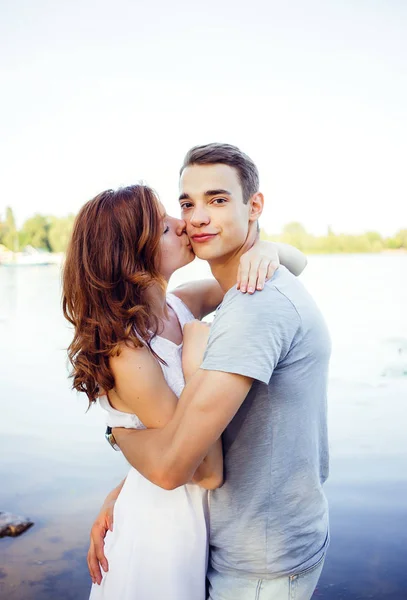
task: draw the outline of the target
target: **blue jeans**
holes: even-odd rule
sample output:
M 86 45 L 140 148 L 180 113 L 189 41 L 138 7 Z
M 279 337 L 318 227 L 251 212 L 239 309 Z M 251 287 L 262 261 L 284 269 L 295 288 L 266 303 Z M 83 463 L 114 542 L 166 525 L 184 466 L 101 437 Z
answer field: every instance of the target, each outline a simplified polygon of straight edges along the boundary
M 254 579 L 241 578 L 228 574 L 220 573 L 211 567 L 208 570 L 207 576 L 209 581 L 209 595 L 208 600 L 310 600 L 315 589 L 322 571 L 324 560 L 324 556 L 317 564 L 299 573 L 274 579 L 262 579 L 258 580 Z

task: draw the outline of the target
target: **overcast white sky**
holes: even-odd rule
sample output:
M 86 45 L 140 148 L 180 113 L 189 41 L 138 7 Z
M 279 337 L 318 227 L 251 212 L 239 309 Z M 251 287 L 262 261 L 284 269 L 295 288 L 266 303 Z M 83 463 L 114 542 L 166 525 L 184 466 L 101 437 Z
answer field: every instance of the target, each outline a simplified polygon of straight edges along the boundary
M 0 11 L 1 94 L 0 99 L 0 215 L 11 204 L 20 223 L 35 212 L 63 215 L 77 210 L 87 200 L 105 188 L 144 180 L 158 191 L 169 213 L 177 213 L 178 170 L 187 148 L 198 143 L 221 141 L 237 144 L 253 158 L 259 167 L 266 206 L 261 226 L 276 233 L 287 221 L 298 220 L 315 233 L 325 232 L 328 223 L 337 231 L 357 232 L 374 229 L 388 235 L 407 224 L 407 2 L 401 0 L 240 0 L 170 1 L 36 0 L 1 0 Z

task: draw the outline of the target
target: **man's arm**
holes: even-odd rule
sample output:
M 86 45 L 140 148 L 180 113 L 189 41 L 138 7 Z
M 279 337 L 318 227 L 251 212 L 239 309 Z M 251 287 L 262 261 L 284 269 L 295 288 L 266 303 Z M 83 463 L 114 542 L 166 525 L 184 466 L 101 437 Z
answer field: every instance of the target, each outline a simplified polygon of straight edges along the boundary
M 108 530 L 113 531 L 113 511 L 115 503 L 125 483 L 125 478 L 121 483 L 108 494 L 96 519 L 91 529 L 90 538 L 90 546 L 88 551 L 87 560 L 89 572 L 93 582 L 100 584 L 102 579 L 102 575 L 100 567 L 102 567 L 104 572 L 108 572 L 108 562 L 104 553 L 104 540 Z
M 210 329 L 210 325 L 204 322 L 194 320 L 185 324 L 183 332 L 182 367 L 186 385 L 199 370 L 207 347 Z M 223 449 L 222 440 L 220 437 L 209 450 L 207 455 L 195 472 L 192 481 L 208 489 L 215 489 L 223 484 L 224 479 L 223 456 Z
M 238 410 L 250 389 L 253 380 L 249 377 L 218 371 L 199 370 L 193 377 L 181 396 L 173 418 L 163 430 L 132 431 L 121 429 L 114 429 L 114 435 L 125 457 L 138 471 L 155 484 L 166 489 L 173 489 L 191 480 L 197 468 Z
M 249 296 L 233 290 L 224 301 L 211 327 L 208 345 L 202 366 L 185 387 L 171 420 L 161 431 L 128 432 L 121 430 L 114 430 L 116 439 L 129 462 L 147 478 L 159 486 L 170 489 L 186 483 L 213 443 L 217 440 L 238 410 L 247 395 L 254 379 L 267 384 L 278 362 L 286 356 L 293 340 L 301 328 L 301 320 L 291 301 L 272 284 L 268 284 L 263 292 Z
M 123 345 L 120 355 L 112 358 L 110 362 L 115 379 L 115 388 L 109 392 L 109 400 L 113 407 L 138 416 L 146 427 L 151 429 L 162 428 L 171 419 L 174 414 L 178 401 L 174 393 L 169 387 L 158 362 L 147 348 L 133 348 Z M 223 466 L 221 453 L 212 451 L 197 475 L 196 482 L 203 487 L 214 489 L 222 484 L 223 478 Z M 200 361 L 201 361 L 205 345 L 201 351 Z

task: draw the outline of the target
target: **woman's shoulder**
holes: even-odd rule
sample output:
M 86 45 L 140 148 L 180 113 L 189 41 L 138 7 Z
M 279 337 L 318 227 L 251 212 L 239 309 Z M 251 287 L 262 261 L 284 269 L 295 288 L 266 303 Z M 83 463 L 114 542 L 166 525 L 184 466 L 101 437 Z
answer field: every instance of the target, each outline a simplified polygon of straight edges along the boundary
M 137 373 L 137 371 L 147 372 L 151 373 L 160 369 L 156 359 L 153 355 L 147 344 L 137 347 L 130 343 L 121 343 L 119 347 L 119 353 L 109 358 L 110 366 L 115 377 L 124 375 Z
M 193 297 L 192 298 L 188 292 L 186 292 L 180 288 L 178 288 L 167 294 L 167 302 L 175 311 L 178 316 L 181 323 L 186 322 L 192 320 L 196 318 L 195 314 L 198 309 L 197 304 Z
M 172 416 L 176 399 L 172 399 L 173 393 L 169 389 L 160 364 L 148 347 L 134 348 L 127 346 L 122 349 L 119 355 L 110 359 L 115 382 L 114 390 L 108 393 L 110 404 L 116 409 L 122 412 L 135 414 L 146 427 L 157 427 L 165 416 Z

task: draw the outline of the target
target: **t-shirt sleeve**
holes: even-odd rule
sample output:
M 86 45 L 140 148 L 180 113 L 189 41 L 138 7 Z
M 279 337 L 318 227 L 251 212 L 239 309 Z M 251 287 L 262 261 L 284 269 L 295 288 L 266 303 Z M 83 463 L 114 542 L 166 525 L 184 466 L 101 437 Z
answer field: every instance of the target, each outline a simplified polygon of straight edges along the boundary
M 262 292 L 257 292 L 251 296 L 232 289 L 218 311 L 212 324 L 208 343 L 201 369 L 235 373 L 255 379 L 268 384 L 272 374 L 277 365 L 288 353 L 301 323 L 298 313 L 289 299 L 272 285 L 266 286 Z

